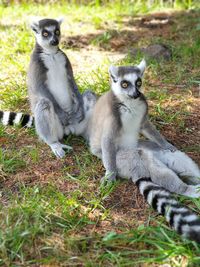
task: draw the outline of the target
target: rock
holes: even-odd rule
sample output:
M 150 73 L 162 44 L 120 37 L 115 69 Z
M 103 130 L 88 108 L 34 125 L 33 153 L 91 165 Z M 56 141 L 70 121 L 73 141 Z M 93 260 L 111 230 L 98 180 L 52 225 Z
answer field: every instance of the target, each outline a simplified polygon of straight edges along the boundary
M 142 48 L 134 49 L 130 51 L 130 56 L 134 56 L 134 57 L 138 54 L 142 54 L 147 58 L 156 59 L 154 60 L 160 61 L 164 59 L 165 60 L 171 60 L 172 58 L 172 52 L 170 48 L 163 44 L 153 44 L 146 47 L 147 48 Z

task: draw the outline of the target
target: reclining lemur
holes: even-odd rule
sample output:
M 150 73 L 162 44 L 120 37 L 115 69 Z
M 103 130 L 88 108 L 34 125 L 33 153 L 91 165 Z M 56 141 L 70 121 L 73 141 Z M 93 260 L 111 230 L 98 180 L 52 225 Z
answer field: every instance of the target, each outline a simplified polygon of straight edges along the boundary
M 183 236 L 200 242 L 200 219 L 186 207 L 180 205 L 172 196 L 168 191 L 191 197 L 200 197 L 200 192 L 198 189 L 200 185 L 200 171 L 197 165 L 185 154 L 177 150 L 162 137 L 148 120 L 147 113 L 147 103 L 144 96 L 141 92 L 142 78 L 146 64 L 143 60 L 138 66 L 128 67 L 110 67 L 111 90 L 100 97 L 95 105 L 86 131 L 82 135 L 88 140 L 91 152 L 102 160 L 106 170 L 106 174 L 103 180 L 114 181 L 117 175 L 123 178 L 129 178 L 138 185 L 140 191 L 144 196 L 149 204 L 160 213 L 164 215 L 172 227 Z M 153 141 L 138 141 L 140 132 Z M 179 177 L 186 177 L 185 184 Z M 192 183 L 196 185 L 186 184 Z

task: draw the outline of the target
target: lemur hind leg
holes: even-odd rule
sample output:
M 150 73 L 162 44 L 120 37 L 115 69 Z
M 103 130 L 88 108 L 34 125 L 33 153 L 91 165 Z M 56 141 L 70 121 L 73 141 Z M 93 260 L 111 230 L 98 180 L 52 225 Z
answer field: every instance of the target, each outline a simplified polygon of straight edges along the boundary
M 168 150 L 161 149 L 158 145 L 153 142 L 149 141 L 140 141 L 139 144 L 139 148 L 145 149 L 153 152 L 154 156 L 162 162 L 179 176 L 180 176 L 183 181 L 189 184 L 200 184 L 200 170 L 197 164 L 188 156 L 184 153 L 178 150 L 174 152 L 172 152 Z
M 60 143 L 59 141 L 63 138 L 64 133 L 64 129 L 57 115 L 54 110 L 53 104 L 48 99 L 42 98 L 41 98 L 36 105 L 34 112 L 36 130 L 40 138 L 50 146 L 53 152 L 56 156 L 60 158 L 64 157 L 65 153 L 64 149 L 71 149 L 71 147 Z
M 121 149 L 117 151 L 116 159 L 117 171 L 117 175 L 122 178 L 128 179 L 132 179 L 133 182 L 135 182 L 140 178 L 146 177 L 150 177 L 150 174 L 146 160 L 145 158 L 145 162 L 141 156 L 143 152 L 139 148 L 138 150 L 128 149 Z
M 131 149 L 127 150 L 119 150 L 117 153 L 117 161 L 116 159 L 117 167 L 117 171 L 119 176 L 123 178 L 127 178 L 132 179 L 135 183 L 139 178 L 146 177 L 150 177 L 153 182 L 158 185 L 172 192 L 183 195 L 193 197 L 200 197 L 200 192 L 198 192 L 198 186 L 187 185 L 177 176 L 175 172 L 168 168 L 166 165 L 156 158 L 152 152 L 148 150 L 142 149 L 134 150 Z
M 155 155 L 166 165 L 180 176 L 183 181 L 189 184 L 200 184 L 200 170 L 196 163 L 189 157 L 184 153 L 180 151 L 171 152 L 169 151 L 157 151 Z
M 150 175 L 152 182 L 153 182 L 172 192 L 183 195 L 196 198 L 200 196 L 199 186 L 197 185 L 189 185 L 183 182 L 175 172 L 158 159 L 155 156 L 152 152 L 148 151 L 143 151 L 142 155 L 143 161 L 144 159 L 145 164 L 147 164 Z

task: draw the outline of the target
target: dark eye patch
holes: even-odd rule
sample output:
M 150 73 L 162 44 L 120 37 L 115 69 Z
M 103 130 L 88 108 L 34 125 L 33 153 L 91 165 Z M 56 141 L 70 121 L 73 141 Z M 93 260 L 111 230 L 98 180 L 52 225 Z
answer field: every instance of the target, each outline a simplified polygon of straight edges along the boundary
M 117 81 L 113 75 L 111 75 L 111 77 L 114 83 L 118 82 Z
M 59 36 L 60 34 L 60 30 L 58 29 L 55 30 L 55 35 Z
M 122 82 L 120 83 L 122 88 L 125 89 L 129 87 L 130 84 L 131 83 L 125 80 L 122 80 L 124 81 L 120 81 Z
M 139 88 L 142 86 L 142 82 L 141 78 L 138 78 L 135 83 L 135 85 L 138 89 Z

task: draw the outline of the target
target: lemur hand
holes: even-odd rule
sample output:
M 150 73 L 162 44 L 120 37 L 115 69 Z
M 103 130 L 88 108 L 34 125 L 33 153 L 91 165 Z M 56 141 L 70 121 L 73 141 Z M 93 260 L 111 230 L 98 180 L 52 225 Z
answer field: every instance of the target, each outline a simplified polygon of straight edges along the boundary
M 80 122 L 84 117 L 84 113 L 83 113 L 81 108 L 79 108 L 79 109 L 71 113 L 73 114 L 70 114 L 69 119 L 69 124 L 74 124 L 74 122 Z

